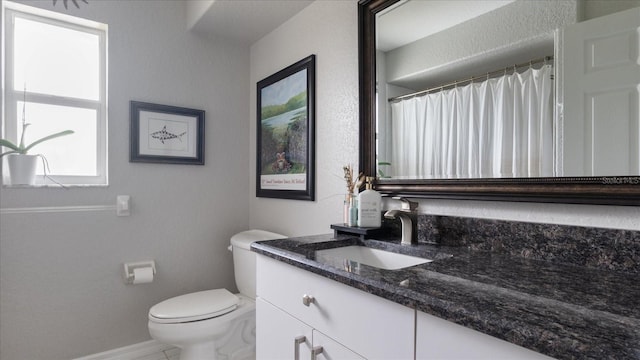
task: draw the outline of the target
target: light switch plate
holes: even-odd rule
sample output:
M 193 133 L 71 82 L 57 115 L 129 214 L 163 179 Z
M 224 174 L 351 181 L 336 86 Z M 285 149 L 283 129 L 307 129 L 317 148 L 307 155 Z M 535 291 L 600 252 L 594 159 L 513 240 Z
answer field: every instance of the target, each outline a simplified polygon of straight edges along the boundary
M 130 196 L 128 195 L 118 195 L 117 197 L 116 206 L 117 216 L 130 216 Z

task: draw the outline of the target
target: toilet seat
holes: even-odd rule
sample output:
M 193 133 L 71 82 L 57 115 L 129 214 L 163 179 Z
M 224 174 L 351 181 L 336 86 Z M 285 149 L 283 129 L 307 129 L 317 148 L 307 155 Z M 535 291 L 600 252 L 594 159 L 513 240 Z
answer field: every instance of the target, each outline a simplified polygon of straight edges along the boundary
M 240 299 L 235 295 L 225 289 L 216 289 L 187 294 L 168 299 L 157 304 L 149 310 L 149 320 L 158 323 L 181 323 L 190 322 L 208 319 L 226 314 L 235 310 L 238 306 Z

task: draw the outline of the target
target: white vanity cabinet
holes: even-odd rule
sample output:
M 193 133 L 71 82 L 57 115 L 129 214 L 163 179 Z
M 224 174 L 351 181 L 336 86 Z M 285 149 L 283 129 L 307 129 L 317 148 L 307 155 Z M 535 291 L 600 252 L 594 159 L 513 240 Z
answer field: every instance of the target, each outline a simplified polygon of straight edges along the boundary
M 415 311 L 409 308 L 312 273 L 258 254 L 257 266 L 257 359 L 294 359 L 294 350 L 298 347 L 300 359 L 309 359 L 314 346 L 322 346 L 324 354 L 318 354 L 318 359 L 347 359 L 410 359 L 414 358 L 415 332 Z M 295 339 L 300 336 L 305 336 L 307 340 L 295 346 Z
M 521 360 L 538 359 L 553 359 L 544 355 L 508 342 L 471 329 L 425 313 L 417 311 L 416 324 L 416 359 L 458 360 L 463 359 L 471 360 L 484 359 L 488 360 L 503 359 L 517 359 Z
M 393 302 L 259 254 L 257 260 L 257 327 L 256 354 L 258 360 L 313 359 L 312 353 L 314 348 L 322 348 L 315 358 L 341 360 L 364 359 L 435 359 L 443 360 L 478 359 L 551 359 L 550 357 L 454 323 Z

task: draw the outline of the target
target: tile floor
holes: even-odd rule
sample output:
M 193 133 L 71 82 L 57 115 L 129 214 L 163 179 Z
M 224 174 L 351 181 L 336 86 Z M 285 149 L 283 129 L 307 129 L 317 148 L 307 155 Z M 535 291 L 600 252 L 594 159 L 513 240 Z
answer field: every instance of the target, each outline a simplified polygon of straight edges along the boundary
M 169 349 L 163 350 L 155 353 L 133 358 L 132 360 L 179 360 L 179 356 L 180 350 L 177 348 L 171 348 Z

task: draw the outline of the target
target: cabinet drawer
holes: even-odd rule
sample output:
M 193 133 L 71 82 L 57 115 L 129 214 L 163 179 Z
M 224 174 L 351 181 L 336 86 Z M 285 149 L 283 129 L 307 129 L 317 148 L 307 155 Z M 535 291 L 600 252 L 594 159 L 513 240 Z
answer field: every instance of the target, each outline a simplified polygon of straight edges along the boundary
M 257 295 L 332 338 L 368 359 L 410 359 L 414 357 L 414 333 L 415 311 L 409 308 L 292 266 L 258 254 L 257 265 Z M 315 300 L 307 306 L 303 304 L 303 295 L 312 296 Z

